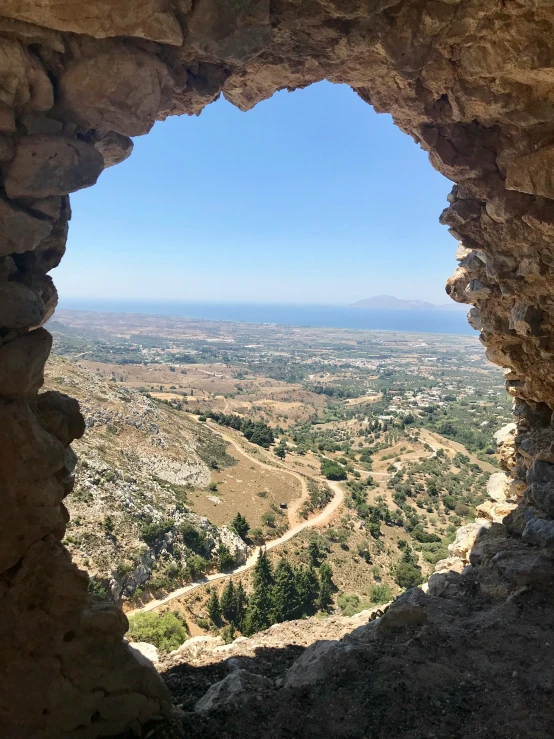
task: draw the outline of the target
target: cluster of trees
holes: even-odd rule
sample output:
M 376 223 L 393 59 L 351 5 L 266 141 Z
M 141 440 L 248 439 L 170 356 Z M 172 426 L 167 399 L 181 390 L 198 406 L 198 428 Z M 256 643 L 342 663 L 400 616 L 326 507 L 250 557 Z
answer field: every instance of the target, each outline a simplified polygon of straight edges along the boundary
M 471 452 L 479 452 L 483 451 L 487 454 L 494 454 L 496 450 L 492 437 L 492 431 L 490 427 L 484 429 L 480 427 L 479 423 L 482 417 L 471 414 L 460 404 L 452 404 L 443 409 L 432 405 L 423 409 L 427 416 L 422 425 L 462 444 Z M 491 416 L 490 420 L 493 425 L 497 423 L 497 419 Z
M 272 429 L 266 423 L 258 421 L 258 422 L 243 418 L 236 414 L 227 414 L 211 411 L 206 416 L 220 425 L 226 426 L 232 428 L 241 432 L 248 441 L 268 449 L 274 441 L 274 434 Z
M 308 388 L 308 389 L 317 394 L 323 394 L 327 396 L 342 399 L 354 398 L 359 397 L 365 393 L 365 389 L 362 385 L 328 384 L 315 384 Z
M 293 567 L 285 557 L 281 559 L 276 568 L 273 568 L 265 550 L 261 550 L 253 572 L 253 590 L 247 598 L 241 583 L 237 587 L 230 581 L 222 592 L 221 599 L 213 590 L 208 601 L 208 612 L 214 624 L 221 625 L 223 619 L 234 628 L 248 636 L 265 629 L 275 623 L 296 619 L 312 614 L 317 610 L 328 610 L 332 603 L 332 595 L 334 590 L 331 567 L 324 561 L 317 571 L 313 562 L 308 566 Z
M 321 483 L 319 484 L 309 478 L 308 483 L 308 500 L 305 501 L 300 512 L 303 518 L 308 518 L 309 514 L 316 510 L 321 510 L 329 503 L 332 498 L 332 492 L 326 483 Z
M 336 461 L 328 459 L 324 459 L 321 463 L 321 474 L 327 479 L 336 481 L 345 480 L 347 479 L 347 473 L 343 466 L 342 466 Z

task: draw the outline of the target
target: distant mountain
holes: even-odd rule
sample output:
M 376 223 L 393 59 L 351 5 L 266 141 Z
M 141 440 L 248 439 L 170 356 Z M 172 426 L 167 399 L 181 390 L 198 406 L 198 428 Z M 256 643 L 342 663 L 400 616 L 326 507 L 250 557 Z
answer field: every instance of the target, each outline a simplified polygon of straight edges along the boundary
M 468 309 L 453 301 L 443 304 L 436 304 L 420 300 L 406 300 L 387 295 L 380 295 L 358 301 L 352 304 L 351 307 L 376 310 L 400 310 L 405 311 L 420 310 L 424 311 L 447 310 L 453 310 Z

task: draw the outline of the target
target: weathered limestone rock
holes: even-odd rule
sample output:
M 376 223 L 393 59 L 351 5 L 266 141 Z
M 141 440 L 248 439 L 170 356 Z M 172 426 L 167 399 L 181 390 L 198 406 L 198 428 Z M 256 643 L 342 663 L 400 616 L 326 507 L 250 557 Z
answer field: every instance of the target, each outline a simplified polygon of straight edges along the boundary
M 381 634 L 385 634 L 391 631 L 412 626 L 422 626 L 427 623 L 428 619 L 425 597 L 422 591 L 418 588 L 412 588 L 403 594 L 390 605 L 387 611 L 378 621 L 376 627 L 376 631 Z
M 118 0 L 75 0 L 69 4 L 63 0 L 44 0 L 39 4 L 31 0 L 4 0 L 1 11 L 4 16 L 50 28 L 102 38 L 112 36 L 134 36 L 164 43 L 180 45 L 182 38 L 182 32 L 168 0 L 128 0 L 123 4 Z
M 336 671 L 337 667 L 344 655 L 356 649 L 356 645 L 341 641 L 320 640 L 316 642 L 307 648 L 301 656 L 288 671 L 284 683 L 284 688 L 302 688 L 326 679 L 328 675 Z
M 0 347 L 0 397 L 11 398 L 35 394 L 44 382 L 44 366 L 51 350 L 52 338 L 48 332 L 40 328 L 12 341 Z
M 483 519 L 479 519 L 474 522 L 466 525 L 458 529 L 456 533 L 456 537 L 453 543 L 448 546 L 448 550 L 452 556 L 457 557 L 467 562 L 470 558 L 470 554 L 476 541 L 490 526 L 490 521 Z
M 59 136 L 33 135 L 22 139 L 18 146 L 13 160 L 7 165 L 4 176 L 4 187 L 9 198 L 31 197 L 36 198 L 64 195 L 94 184 L 103 170 L 104 164 L 101 154 L 92 146 L 82 141 Z
M 507 502 L 501 503 L 490 501 L 486 501 L 482 504 L 476 507 L 476 511 L 480 518 L 501 524 L 508 515 L 516 508 L 516 504 Z
M 0 256 L 23 252 L 32 250 L 49 235 L 52 230 L 52 225 L 48 220 L 40 219 L 0 198 Z
M 52 84 L 44 68 L 36 56 L 18 41 L 0 37 L 0 72 L 3 82 L 0 91 L 0 102 L 9 108 L 27 111 L 44 111 L 51 108 L 54 101 Z M 10 119 L 8 115 L 2 130 L 13 131 L 15 127 L 10 127 Z
M 554 145 L 550 145 L 523 156 L 509 163 L 506 169 L 506 187 L 511 190 L 515 190 L 534 195 L 539 195 L 547 198 L 554 199 L 554 180 L 552 174 L 552 170 L 554 163 Z
M 206 55 L 222 61 L 239 63 L 264 50 L 271 38 L 270 11 L 269 0 L 249 0 L 240 4 L 227 2 L 223 3 L 212 0 L 201 0 L 195 2 L 187 24 L 186 47 L 201 55 Z
M 489 478 L 487 485 L 487 494 L 492 500 L 499 503 L 503 503 L 507 501 L 510 495 L 510 479 L 503 471 L 498 473 L 493 473 Z
M 85 431 L 85 422 L 80 412 L 78 402 L 71 397 L 55 391 L 49 391 L 38 396 L 37 401 L 37 418 L 40 424 L 66 447 L 74 440 L 82 437 Z
M 0 285 L 0 329 L 25 330 L 41 324 L 45 309 L 43 301 L 37 292 L 18 282 L 8 282 Z
M 134 642 L 129 644 L 131 650 L 139 652 L 144 658 L 148 660 L 155 665 L 159 662 L 159 653 L 157 648 L 153 645 L 146 642 Z
M 106 43 L 97 54 L 75 60 L 69 65 L 60 78 L 61 99 L 65 107 L 74 118 L 89 128 L 109 128 L 118 133 L 127 136 L 135 136 L 147 133 L 152 127 L 159 114 L 169 107 L 173 85 L 168 70 L 158 58 L 135 47 L 114 43 Z
M 204 696 L 196 703 L 195 710 L 200 713 L 218 709 L 224 709 L 227 704 L 235 703 L 241 696 L 246 699 L 253 695 L 260 695 L 273 689 L 273 682 L 267 678 L 250 672 L 244 669 L 237 669 L 219 682 L 212 685 Z
M 542 548 L 550 549 L 554 550 L 554 521 L 550 520 L 534 518 L 527 522 L 522 534 L 522 539 L 526 542 Z
M 105 167 L 109 167 L 124 161 L 131 155 L 133 148 L 133 143 L 131 139 L 113 131 L 108 131 L 106 134 L 99 136 L 97 131 L 97 138 L 94 143 L 95 148 L 99 151 L 103 158 Z
M 250 550 L 247 544 L 232 530 L 224 526 L 219 529 L 220 533 L 221 543 L 226 546 L 237 564 L 242 564 L 246 562 Z

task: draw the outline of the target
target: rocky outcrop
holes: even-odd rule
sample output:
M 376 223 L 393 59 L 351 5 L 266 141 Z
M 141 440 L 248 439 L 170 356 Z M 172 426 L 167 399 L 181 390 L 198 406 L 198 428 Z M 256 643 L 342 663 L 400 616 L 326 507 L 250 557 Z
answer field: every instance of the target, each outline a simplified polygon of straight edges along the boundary
M 377 110 L 391 113 L 397 125 L 428 151 L 432 165 L 455 183 L 441 220 L 462 245 L 457 254 L 459 265 L 446 287 L 453 300 L 470 305 L 470 323 L 479 330 L 488 358 L 507 369 L 507 387 L 514 399 L 515 425 L 502 442 L 502 463 L 519 504 L 507 517 L 512 536 L 520 537 L 503 560 L 506 573 L 531 566 L 530 544 L 548 548 L 550 524 L 554 515 L 553 339 L 554 311 L 554 185 L 550 174 L 554 134 L 554 106 L 550 98 L 552 70 L 549 42 L 554 24 L 549 2 L 515 0 L 501 3 L 494 0 L 392 0 L 340 3 L 331 0 L 223 3 L 210 0 L 81 0 L 71 3 L 61 0 L 4 0 L 0 13 L 0 350 L 0 471 L 4 503 L 1 588 L 9 606 L 2 609 L 2 633 L 19 635 L 6 653 L 0 715 L 8 735 L 58 737 L 78 726 L 91 738 L 123 725 L 136 726 L 158 711 L 165 699 L 150 677 L 138 678 L 145 669 L 122 644 L 117 617 L 105 619 L 101 628 L 86 629 L 86 578 L 69 563 L 61 541 L 68 517 L 62 499 L 71 491 L 73 458 L 67 444 L 80 427 L 75 408 L 58 398 L 55 413 L 50 402 L 37 399 L 46 344 L 31 336 L 52 314 L 58 297 L 48 273 L 63 257 L 70 213 L 67 194 L 95 183 L 103 168 L 123 160 L 132 149 L 128 137 L 147 132 L 156 120 L 175 114 L 197 114 L 220 94 L 245 111 L 280 89 L 301 87 L 322 79 L 348 84 Z M 86 644 L 98 657 L 98 673 L 74 695 L 69 688 L 91 667 L 80 646 Z M 476 558 L 485 567 L 502 538 L 486 536 L 487 545 Z M 486 511 L 493 532 L 501 512 Z M 25 706 L 15 695 L 26 678 Z M 24 354 L 29 366 L 16 378 Z M 43 671 L 30 668 L 32 660 L 41 660 Z M 53 696 L 68 695 L 63 707 Z M 56 412 L 71 418 L 54 422 Z M 121 683 L 111 676 L 117 666 Z M 490 591 L 505 585 L 489 582 Z

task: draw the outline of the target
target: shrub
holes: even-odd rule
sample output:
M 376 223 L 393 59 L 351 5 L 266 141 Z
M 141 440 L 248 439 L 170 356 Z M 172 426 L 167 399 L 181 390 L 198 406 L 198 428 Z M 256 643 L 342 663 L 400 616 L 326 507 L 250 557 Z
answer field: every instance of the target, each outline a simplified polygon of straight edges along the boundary
M 103 527 L 107 534 L 108 533 L 112 533 L 115 527 L 115 523 L 113 517 L 109 514 L 105 516 L 103 523 Z
M 204 532 L 195 528 L 195 527 L 190 524 L 186 523 L 181 526 L 179 530 L 186 546 L 196 553 L 204 550 L 205 546 L 206 536 Z
M 364 609 L 365 605 L 356 594 L 352 594 L 348 595 L 343 593 L 337 598 L 337 603 L 342 612 L 343 615 L 349 617 L 354 615 Z
M 100 598 L 107 598 L 110 592 L 109 587 L 109 581 L 106 579 L 99 579 L 91 577 L 89 582 L 88 589 L 89 594 L 96 596 Z
M 262 516 L 262 521 L 263 525 L 270 527 L 275 527 L 275 514 L 271 511 L 266 511 Z
M 347 480 L 347 474 L 343 467 L 342 467 L 336 462 L 332 460 L 324 459 L 321 464 L 321 472 L 323 476 L 327 479 L 336 481 L 343 480 Z
M 401 562 L 398 566 L 395 573 L 395 580 L 399 587 L 403 589 L 408 589 L 420 585 L 423 581 L 423 577 L 421 571 L 413 564 L 406 562 Z
M 161 522 L 153 522 L 142 526 L 140 532 L 141 537 L 147 544 L 152 545 L 175 525 L 173 519 L 167 519 Z
M 248 532 L 248 536 L 254 544 L 259 545 L 264 543 L 265 539 L 261 528 L 251 528 Z
M 154 612 L 136 614 L 129 617 L 129 635 L 133 641 L 143 641 L 154 645 L 162 653 L 167 653 L 179 647 L 186 639 L 188 635 L 186 624 L 176 613 L 170 612 L 160 615 Z
M 190 580 L 194 580 L 206 571 L 208 564 L 207 560 L 198 554 L 194 554 L 186 560 L 185 577 Z
M 372 585 L 369 589 L 369 597 L 371 602 L 375 604 L 385 603 L 391 601 L 393 598 L 393 594 L 391 589 L 389 585 L 385 583 L 380 584 L 376 584 Z

